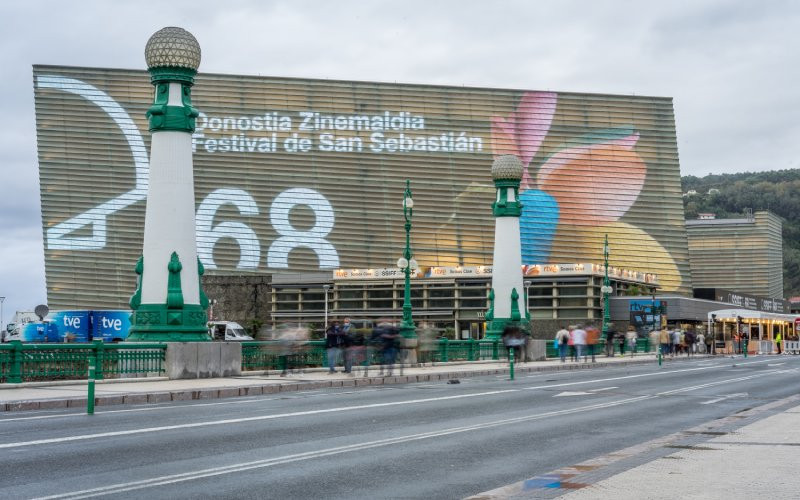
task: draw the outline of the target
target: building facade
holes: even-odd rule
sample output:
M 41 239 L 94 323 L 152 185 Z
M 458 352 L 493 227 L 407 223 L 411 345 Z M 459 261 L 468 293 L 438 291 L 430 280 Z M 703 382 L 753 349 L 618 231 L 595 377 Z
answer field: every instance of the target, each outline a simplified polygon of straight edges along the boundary
M 273 277 L 268 330 L 284 324 L 310 325 L 312 330 L 321 331 L 326 320 L 352 318 L 360 325 L 368 325 L 383 319 L 398 321 L 402 312 L 404 281 L 398 269 L 386 269 L 338 270 L 332 274 L 308 274 L 282 275 Z M 417 273 L 411 280 L 411 297 L 414 320 L 419 330 L 427 330 L 456 339 L 483 338 L 486 333 L 485 314 L 489 306 L 492 271 L 490 266 L 471 267 L 433 267 Z M 602 285 L 604 270 L 602 265 L 586 263 L 523 266 L 523 288 L 531 318 L 533 337 L 549 339 L 559 327 L 574 323 L 602 323 Z M 649 293 L 658 287 L 658 276 L 609 266 L 609 274 L 614 296 L 635 293 Z
M 767 211 L 758 211 L 747 217 L 732 219 L 687 220 L 686 224 L 689 247 L 689 257 L 694 288 L 716 288 L 732 290 L 740 293 L 777 299 L 783 298 L 783 274 L 782 223 L 780 217 Z
M 410 179 L 415 201 L 412 246 L 420 267 L 490 266 L 494 244 L 491 166 L 495 156 L 517 155 L 524 169 L 520 187 L 522 263 L 528 265 L 567 262 L 602 263 L 603 238 L 607 233 L 615 266 L 659 275 L 661 289 L 689 295 L 691 287 L 672 99 L 668 98 L 227 75 L 200 74 L 192 90 L 192 103 L 200 112 L 193 135 L 197 249 L 207 275 L 275 276 L 346 269 L 385 268 L 396 262 L 404 245 L 402 202 L 405 179 Z M 47 291 L 50 308 L 125 308 L 137 282 L 134 267 L 141 246 L 149 168 L 150 139 L 145 114 L 153 96 L 147 72 L 117 69 L 35 66 L 33 70 Z

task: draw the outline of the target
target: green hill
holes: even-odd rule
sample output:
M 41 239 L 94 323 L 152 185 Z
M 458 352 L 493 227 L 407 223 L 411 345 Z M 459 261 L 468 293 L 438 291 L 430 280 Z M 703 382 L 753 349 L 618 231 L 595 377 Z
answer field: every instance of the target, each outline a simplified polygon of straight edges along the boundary
M 715 213 L 718 218 L 741 217 L 747 207 L 756 210 L 769 210 L 783 218 L 784 297 L 800 295 L 800 169 L 791 169 L 765 172 L 710 175 L 704 177 L 688 176 L 682 177 L 683 193 L 694 189 L 698 194 L 684 197 L 685 218 L 690 219 L 696 218 L 698 213 L 707 212 Z

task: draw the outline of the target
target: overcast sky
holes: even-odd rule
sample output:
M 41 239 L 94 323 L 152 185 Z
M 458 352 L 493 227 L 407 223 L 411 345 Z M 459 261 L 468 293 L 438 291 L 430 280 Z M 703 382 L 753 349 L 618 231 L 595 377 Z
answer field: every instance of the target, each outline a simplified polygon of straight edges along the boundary
M 673 96 L 682 175 L 800 168 L 799 84 L 800 1 L 668 1 L 436 1 L 336 1 L 233 1 L 3 1 L 0 5 L 0 58 L 2 70 L 2 105 L 0 109 L 0 177 L 3 189 L 0 199 L 0 296 L 5 296 L 4 317 L 6 323 L 16 310 L 28 310 L 46 301 L 33 98 L 32 64 L 44 64 L 145 69 L 143 50 L 149 36 L 163 26 L 181 26 L 194 33 L 203 50 L 201 70 L 206 72 L 518 88 L 523 89 Z

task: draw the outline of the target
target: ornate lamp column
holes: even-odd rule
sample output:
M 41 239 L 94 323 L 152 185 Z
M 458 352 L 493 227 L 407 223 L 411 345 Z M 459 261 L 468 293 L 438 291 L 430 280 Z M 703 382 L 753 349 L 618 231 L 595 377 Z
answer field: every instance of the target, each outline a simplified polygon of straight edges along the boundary
M 521 255 L 520 228 L 519 220 L 522 210 L 522 205 L 519 200 L 519 188 L 523 170 L 521 161 L 515 155 L 502 155 L 495 160 L 492 167 L 492 176 L 496 189 L 496 198 L 492 208 L 495 219 L 495 232 L 492 279 L 492 288 L 489 295 L 490 307 L 485 316 L 488 323 L 486 338 L 499 338 L 508 323 L 518 323 L 524 318 L 528 318 L 528 310 L 524 295 Z
M 600 288 L 603 296 L 603 312 L 602 335 L 604 341 L 607 337 L 610 321 L 609 296 L 612 291 L 608 275 L 608 259 L 609 255 L 608 238 L 606 233 L 604 243 L 604 275 L 603 286 Z
M 413 254 L 410 247 L 410 240 L 411 220 L 413 212 L 413 200 L 410 188 L 410 180 L 407 180 L 403 201 L 403 210 L 405 221 L 406 242 L 403 257 L 399 258 L 396 266 L 403 270 L 405 278 L 404 290 L 403 317 L 400 329 L 401 335 L 406 339 L 411 339 L 416 338 L 415 326 L 412 317 L 412 309 L 410 293 L 410 272 L 418 268 L 417 262 L 412 258 Z
M 152 83 L 155 87 L 154 104 L 146 111 L 152 137 L 148 192 L 145 220 L 143 252 L 134 269 L 139 276 L 137 289 L 129 302 L 133 312 L 129 341 L 210 341 L 206 326 L 208 301 L 199 283 L 204 268 L 197 257 L 191 133 L 195 130 L 195 118 L 199 115 L 191 102 L 191 90 L 200 60 L 201 52 L 198 42 L 191 33 L 176 27 L 167 27 L 155 33 L 147 42 L 145 55 Z

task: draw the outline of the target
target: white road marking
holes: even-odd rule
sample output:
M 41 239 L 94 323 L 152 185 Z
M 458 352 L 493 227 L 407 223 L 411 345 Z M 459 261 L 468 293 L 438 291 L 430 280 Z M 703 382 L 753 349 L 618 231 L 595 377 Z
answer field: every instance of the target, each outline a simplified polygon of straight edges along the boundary
M 715 403 L 734 398 L 744 397 L 748 396 L 748 393 L 738 393 L 726 395 L 717 398 L 712 400 L 699 403 L 705 405 L 706 405 Z
M 210 403 L 187 404 L 183 405 L 159 406 L 114 410 L 104 410 L 101 414 L 122 413 L 152 411 L 192 407 L 215 406 L 233 404 L 244 404 L 272 400 L 278 398 L 270 398 L 266 399 L 258 399 L 236 400 L 232 399 L 227 401 Z M 0 418 L 0 423 L 4 422 L 45 419 L 72 417 L 86 417 L 85 413 L 69 413 L 67 414 L 57 414 L 36 416 L 5 418 Z
M 323 414 L 374 408 L 397 406 L 447 400 L 461 399 L 514 392 L 518 392 L 517 388 L 468 394 L 419 399 L 331 408 L 251 417 L 245 417 L 213 421 L 134 429 L 122 431 L 112 431 L 100 433 L 77 435 L 37 440 L 0 444 L 0 449 L 24 447 L 66 442 L 70 442 L 109 437 L 122 436 L 182 429 L 196 428 L 275 419 L 290 417 Z
M 596 410 L 632 403 L 654 398 L 656 396 L 640 396 L 632 398 L 568 409 L 554 411 L 466 426 L 450 428 L 440 430 L 385 439 L 272 458 L 235 464 L 183 473 L 154 477 L 146 479 L 41 497 L 34 500 L 78 499 L 124 492 L 194 480 L 306 460 L 391 445 L 399 443 L 421 440 L 501 426 L 551 417 Z
M 522 387 L 521 389 L 526 390 L 544 389 L 549 388 L 570 386 L 612 381 L 638 378 L 658 376 L 667 374 L 688 372 L 713 369 L 724 367 L 721 365 L 717 365 L 713 366 L 699 367 L 694 368 L 665 371 L 659 371 L 648 373 L 622 376 L 599 379 L 563 383 L 539 386 Z M 753 361 L 745 364 L 763 363 L 767 361 Z
M 592 392 L 574 391 L 566 391 L 555 395 L 552 397 L 578 396 L 581 395 L 589 395 L 593 394 Z
M 617 389 L 620 387 L 614 386 L 612 387 L 608 387 L 596 389 L 591 390 L 590 392 L 598 392 L 615 389 Z
M 767 366 L 780 366 L 785 364 L 785 362 L 781 362 L 783 363 L 768 363 Z
M 661 392 L 657 394 L 658 396 L 677 394 L 687 392 L 689 392 L 700 389 L 724 384 L 734 382 L 748 380 L 774 374 L 785 373 L 796 370 L 792 369 L 790 370 L 771 370 L 747 376 L 730 379 L 722 380 L 685 388 L 673 389 L 675 390 Z

